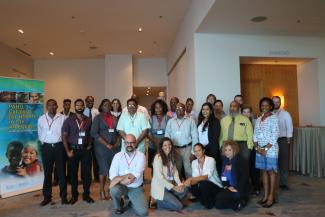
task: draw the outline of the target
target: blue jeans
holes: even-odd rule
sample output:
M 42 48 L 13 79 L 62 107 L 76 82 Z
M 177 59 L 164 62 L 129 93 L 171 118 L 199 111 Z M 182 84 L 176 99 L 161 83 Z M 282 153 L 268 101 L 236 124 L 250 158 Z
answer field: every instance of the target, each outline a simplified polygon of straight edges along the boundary
M 156 200 L 157 204 L 157 208 L 162 209 L 164 209 L 172 211 L 178 211 L 182 209 L 183 207 L 181 200 L 186 194 L 187 193 L 187 189 L 184 189 L 184 191 L 179 193 L 173 190 L 169 190 L 165 189 L 164 194 L 163 200 Z
M 124 196 L 129 198 L 132 204 L 132 206 L 138 216 L 147 216 L 148 214 L 148 206 L 147 208 L 148 203 L 145 197 L 144 192 L 142 187 L 140 186 L 136 188 L 129 188 L 124 185 L 118 184 L 111 188 L 110 191 L 110 196 L 112 197 L 113 203 L 113 207 L 116 211 L 116 209 L 121 209 L 120 205 L 121 197 Z

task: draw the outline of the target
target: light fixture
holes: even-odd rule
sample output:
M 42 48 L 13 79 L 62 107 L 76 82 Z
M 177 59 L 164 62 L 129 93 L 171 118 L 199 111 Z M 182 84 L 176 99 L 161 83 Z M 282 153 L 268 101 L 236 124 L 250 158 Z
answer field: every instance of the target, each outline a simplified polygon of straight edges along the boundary
M 149 93 L 146 93 L 146 96 L 149 96 Z
M 142 32 L 142 28 L 140 28 L 142 27 L 138 28 L 138 32 Z
M 22 34 L 24 34 L 24 31 L 22 29 L 18 29 L 18 32 Z
M 53 56 L 54 54 L 54 52 L 49 52 L 49 54 Z
M 263 22 L 267 20 L 268 18 L 265 16 L 256 16 L 257 17 L 254 17 L 250 20 L 253 22 L 257 22 L 255 23 L 259 22 Z
M 139 50 L 138 53 L 141 54 L 142 54 L 142 50 Z
M 152 87 L 147 87 L 148 90 L 152 89 L 150 88 Z

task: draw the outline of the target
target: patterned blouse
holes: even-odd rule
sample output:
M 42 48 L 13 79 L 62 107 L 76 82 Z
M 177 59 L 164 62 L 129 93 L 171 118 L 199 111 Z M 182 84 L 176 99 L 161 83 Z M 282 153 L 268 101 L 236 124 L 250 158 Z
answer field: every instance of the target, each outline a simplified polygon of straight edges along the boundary
M 254 142 L 258 142 L 258 146 L 262 148 L 268 144 L 268 143 L 272 145 L 272 146 L 267 152 L 266 157 L 278 158 L 278 145 L 277 140 L 280 134 L 279 127 L 279 123 L 278 119 L 276 115 L 272 115 L 268 117 L 263 121 L 262 122 L 261 117 L 258 118 L 255 125 L 254 135 L 253 140 L 254 138 Z

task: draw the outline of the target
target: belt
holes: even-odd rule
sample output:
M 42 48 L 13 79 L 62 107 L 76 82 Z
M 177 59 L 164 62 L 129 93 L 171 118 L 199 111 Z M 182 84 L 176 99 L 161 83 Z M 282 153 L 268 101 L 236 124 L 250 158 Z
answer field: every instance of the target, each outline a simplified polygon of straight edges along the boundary
M 186 148 L 187 146 L 191 146 L 192 144 L 192 142 L 186 145 L 180 146 L 174 146 L 177 148 Z
M 71 144 L 69 145 L 71 149 L 78 150 L 82 150 L 87 148 L 83 145 L 73 145 Z
M 62 143 L 63 142 L 51 143 L 45 143 L 44 141 L 43 145 L 49 145 L 53 147 L 55 147 L 57 145 Z

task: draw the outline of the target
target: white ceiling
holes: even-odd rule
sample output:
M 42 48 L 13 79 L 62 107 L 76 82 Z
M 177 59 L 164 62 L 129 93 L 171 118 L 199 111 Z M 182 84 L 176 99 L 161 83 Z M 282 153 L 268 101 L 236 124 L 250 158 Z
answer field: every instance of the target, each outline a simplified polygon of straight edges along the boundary
M 200 26 L 197 32 L 218 33 L 243 34 L 282 35 L 309 36 L 325 36 L 325 0 L 217 0 Z M 251 22 L 251 19 L 257 16 L 265 16 L 269 19 L 260 23 L 255 23 Z
M 184 16 L 192 0 L 22 0 L 0 0 L 0 41 L 14 48 L 19 48 L 31 54 L 33 59 L 56 58 L 62 59 L 77 58 L 95 58 L 103 55 L 107 53 L 115 54 L 130 53 L 135 55 L 147 57 L 156 56 L 165 56 L 172 44 Z M 25 33 L 21 34 L 17 31 L 20 27 Z M 141 33 L 137 32 L 139 27 L 144 28 Z M 54 52 L 54 56 L 49 55 L 50 50 Z M 92 46 L 99 47 L 96 49 L 88 49 Z M 137 53 L 140 50 L 144 51 L 141 55 Z

